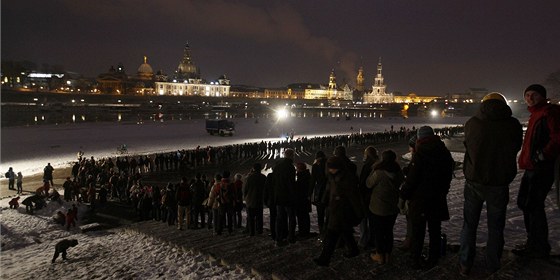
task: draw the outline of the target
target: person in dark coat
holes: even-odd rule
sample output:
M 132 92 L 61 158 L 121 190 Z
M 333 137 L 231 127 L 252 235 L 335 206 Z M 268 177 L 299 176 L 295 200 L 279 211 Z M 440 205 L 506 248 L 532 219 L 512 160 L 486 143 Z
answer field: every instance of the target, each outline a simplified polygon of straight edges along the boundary
M 272 240 L 276 241 L 276 230 L 277 208 L 274 199 L 274 190 L 275 186 L 274 179 L 274 173 L 270 172 L 266 177 L 265 185 L 264 190 L 264 201 L 265 205 L 269 208 L 269 216 L 270 232 L 270 236 Z
M 447 195 L 453 175 L 454 161 L 449 151 L 439 137 L 435 135 L 432 128 L 428 126 L 422 126 L 417 132 L 416 151 L 413 155 L 405 181 L 400 194 L 401 198 L 409 201 L 408 214 L 412 224 L 411 243 L 411 255 L 414 269 L 424 268 L 421 257 L 427 223 L 429 232 L 429 257 L 425 268 L 433 267 L 437 264 L 441 251 L 441 221 L 450 219 L 447 204 Z
M 264 194 L 264 190 L 267 177 L 261 173 L 262 168 L 260 163 L 255 163 L 251 171 L 246 180 L 246 182 L 243 188 L 243 195 L 247 208 L 247 217 L 248 231 L 250 235 L 254 237 L 255 233 L 262 234 L 263 232 L 263 216 Z
M 295 242 L 295 235 L 296 221 L 294 207 L 294 200 L 295 178 L 296 174 L 293 159 L 294 161 L 295 153 L 293 149 L 286 149 L 284 152 L 284 158 L 279 161 L 274 168 L 274 180 L 275 184 L 274 193 L 274 199 L 277 209 L 276 230 L 277 246 L 283 246 L 288 244 L 288 242 Z
M 204 183 L 201 178 L 202 174 L 198 172 L 195 176 L 195 182 L 191 186 L 192 198 L 193 196 L 192 205 L 192 228 L 199 228 L 199 223 L 202 228 L 206 227 L 205 207 L 203 204 L 205 199 L 208 197 L 208 193 L 206 191 L 206 187 Z
M 528 110 L 531 114 L 529 120 L 521 151 L 518 160 L 519 168 L 525 170 L 522 179 L 517 199 L 517 206 L 523 211 L 524 221 L 527 237 L 527 243 L 512 252 L 520 256 L 540 258 L 549 258 L 551 248 L 548 238 L 548 223 L 545 210 L 545 201 L 554 181 L 555 173 L 560 172 L 554 163 L 560 161 L 560 106 L 548 103 L 546 90 L 542 85 L 532 84 L 524 91 L 524 99 L 528 106 Z
M 311 210 L 310 193 L 311 195 L 311 176 L 306 164 L 302 162 L 298 162 L 296 165 L 295 198 L 295 204 L 294 204 L 297 221 L 298 232 L 298 236 L 302 238 L 307 238 L 310 234 L 310 217 L 309 213 Z
M 347 252 L 343 255 L 348 258 L 352 258 L 360 253 L 353 235 L 353 227 L 359 223 L 363 217 L 363 212 L 359 214 L 356 212 L 363 211 L 363 207 L 358 188 L 358 178 L 354 171 L 348 166 L 343 158 L 334 156 L 328 159 L 327 163 L 328 177 L 328 192 L 326 196 L 328 208 L 328 218 L 322 252 L 318 258 L 312 259 L 318 266 L 328 266 L 338 240 L 342 238 L 347 248 Z
M 468 120 L 465 125 L 465 137 L 464 144 L 466 148 L 463 169 L 465 175 L 464 202 L 463 214 L 464 219 L 461 237 L 461 248 L 459 252 L 459 261 L 462 274 L 468 274 L 473 264 L 476 251 L 476 234 L 483 203 L 486 201 L 488 230 L 488 236 L 486 250 L 486 260 L 488 271 L 494 272 L 500 269 L 500 261 L 504 245 L 503 231 L 505 226 L 507 205 L 509 201 L 509 185 L 517 174 L 516 156 L 521 147 L 523 134 L 522 127 L 518 120 L 512 116 L 512 112 L 505 99 L 500 93 L 490 93 L 484 97 L 477 114 Z
M 13 198 L 9 201 L 9 205 L 10 209 L 17 209 L 19 206 L 19 201 L 20 197 L 18 196 L 14 198 Z
M 379 157 L 377 149 L 372 146 L 368 146 L 364 151 L 364 162 L 360 173 L 359 180 L 359 186 L 360 194 L 363 200 L 365 206 L 369 206 L 370 204 L 372 189 L 367 187 L 366 182 L 368 176 L 372 173 L 373 169 L 373 165 L 378 161 Z M 373 227 L 373 216 L 371 212 L 367 209 L 365 217 L 360 224 L 360 234 L 359 245 L 365 248 L 375 248 L 375 239 Z
M 67 202 L 71 200 L 72 200 L 72 192 L 73 186 L 70 177 L 67 177 L 65 183 L 64 181 L 62 188 L 63 186 L 64 194 L 63 192 L 64 200 Z
M 313 188 L 312 199 L 312 204 L 314 204 L 316 208 L 317 215 L 317 219 L 319 231 L 322 237 L 324 231 L 325 215 L 326 208 L 322 201 L 324 194 L 326 190 L 327 181 L 326 170 L 326 156 L 323 151 L 318 151 L 316 154 L 315 160 L 312 166 L 311 173 L 311 183 Z
M 74 247 L 78 245 L 78 241 L 75 239 L 64 239 L 60 241 L 55 245 L 55 252 L 52 261 L 53 264 L 58 257 L 61 252 L 62 254 L 62 258 L 63 260 L 67 260 L 66 255 L 67 257 L 67 252 L 66 252 L 70 247 Z

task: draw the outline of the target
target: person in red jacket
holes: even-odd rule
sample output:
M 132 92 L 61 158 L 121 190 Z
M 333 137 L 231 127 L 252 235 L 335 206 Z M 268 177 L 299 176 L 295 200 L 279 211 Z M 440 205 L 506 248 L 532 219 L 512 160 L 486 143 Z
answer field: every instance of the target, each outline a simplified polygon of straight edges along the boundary
M 519 168 L 525 170 L 518 193 L 517 202 L 518 207 L 523 211 L 525 227 L 527 234 L 527 243 L 512 251 L 517 255 L 530 257 L 545 258 L 549 256 L 551 248 L 548 239 L 548 226 L 544 203 L 554 181 L 554 164 L 560 153 L 560 106 L 554 105 L 547 102 L 546 90 L 542 85 L 532 84 L 524 91 L 524 99 L 528 106 L 528 111 L 531 113 L 521 152 L 518 160 Z

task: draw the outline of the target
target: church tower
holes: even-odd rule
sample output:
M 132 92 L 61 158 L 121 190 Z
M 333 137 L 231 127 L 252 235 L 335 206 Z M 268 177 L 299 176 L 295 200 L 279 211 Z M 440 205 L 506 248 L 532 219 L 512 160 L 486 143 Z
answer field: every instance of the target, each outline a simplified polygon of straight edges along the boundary
M 364 81 L 363 71 L 363 67 L 360 67 L 358 71 L 358 74 L 356 80 L 356 89 L 357 91 L 362 92 L 365 90 Z
M 336 81 L 336 77 L 334 71 L 334 69 L 332 69 L 332 70 L 329 77 L 329 82 L 328 89 L 331 90 L 335 90 L 337 88 Z
M 372 94 L 377 95 L 385 95 L 386 93 L 386 86 L 384 83 L 384 79 L 382 73 L 382 67 L 381 58 L 380 56 L 378 63 L 376 76 L 374 77 L 373 90 Z
M 377 70 L 372 87 L 372 91 L 365 93 L 363 98 L 364 102 L 372 104 L 387 103 L 393 103 L 394 99 L 392 94 L 386 94 L 386 86 L 384 83 L 384 79 L 382 73 L 382 69 L 381 56 L 377 66 Z

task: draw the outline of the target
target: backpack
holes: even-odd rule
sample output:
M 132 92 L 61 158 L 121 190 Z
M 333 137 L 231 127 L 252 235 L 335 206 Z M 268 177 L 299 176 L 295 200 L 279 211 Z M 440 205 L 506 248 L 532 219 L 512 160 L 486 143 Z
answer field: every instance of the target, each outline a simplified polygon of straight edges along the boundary
M 8 172 L 6 172 L 5 175 L 6 178 L 9 178 L 10 177 L 10 173 Z

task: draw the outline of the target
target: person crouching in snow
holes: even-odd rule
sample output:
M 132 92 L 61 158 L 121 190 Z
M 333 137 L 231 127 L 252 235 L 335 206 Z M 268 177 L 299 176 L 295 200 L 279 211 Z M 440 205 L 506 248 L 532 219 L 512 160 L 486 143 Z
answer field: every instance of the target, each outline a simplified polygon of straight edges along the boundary
M 76 210 L 72 209 L 68 209 L 66 216 L 66 229 L 69 230 L 71 225 L 76 226 L 76 218 L 77 212 L 77 208 L 75 208 Z
M 19 201 L 20 197 L 18 197 L 20 196 L 16 197 L 10 200 L 9 205 L 10 209 L 17 209 L 19 206 Z
M 59 211 L 53 216 L 53 221 L 54 219 L 55 223 L 63 226 L 65 225 L 66 217 L 63 212 Z
M 63 260 L 67 260 L 66 256 L 67 254 L 67 249 L 74 246 L 78 245 L 78 241 L 75 239 L 64 239 L 60 241 L 55 245 L 55 253 L 52 260 L 53 264 L 58 257 L 61 252 L 62 254 L 62 258 Z

